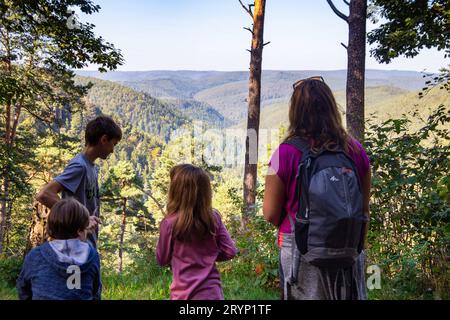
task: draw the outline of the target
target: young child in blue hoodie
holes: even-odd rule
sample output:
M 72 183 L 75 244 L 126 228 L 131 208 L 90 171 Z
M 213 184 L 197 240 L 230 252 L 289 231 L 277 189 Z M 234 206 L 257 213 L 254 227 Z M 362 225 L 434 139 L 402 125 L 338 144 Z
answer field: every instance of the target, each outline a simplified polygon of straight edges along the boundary
M 21 272 L 17 281 L 17 288 L 20 300 L 100 300 L 101 294 L 100 262 L 98 253 L 86 240 L 89 221 L 89 212 L 83 205 L 73 198 L 66 198 L 56 203 L 52 208 L 47 220 L 47 232 L 52 240 L 31 250 L 26 257 Z

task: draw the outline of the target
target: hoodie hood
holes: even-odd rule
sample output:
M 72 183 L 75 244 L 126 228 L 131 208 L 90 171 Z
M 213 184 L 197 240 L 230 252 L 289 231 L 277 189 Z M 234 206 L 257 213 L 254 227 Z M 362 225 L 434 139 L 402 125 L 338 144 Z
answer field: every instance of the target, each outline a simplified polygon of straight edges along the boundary
M 79 266 L 81 273 L 88 269 L 94 261 L 94 259 L 97 254 L 95 249 L 89 244 L 78 239 L 69 239 L 67 240 L 55 240 L 48 242 L 41 246 L 41 251 L 43 256 L 51 266 L 65 273 L 66 273 L 68 266 L 75 265 Z
M 77 239 L 69 239 L 67 240 L 55 240 L 49 242 L 50 246 L 57 255 L 59 262 L 67 263 L 71 264 L 80 265 L 84 264 L 87 260 L 89 255 L 90 249 L 88 244 Z

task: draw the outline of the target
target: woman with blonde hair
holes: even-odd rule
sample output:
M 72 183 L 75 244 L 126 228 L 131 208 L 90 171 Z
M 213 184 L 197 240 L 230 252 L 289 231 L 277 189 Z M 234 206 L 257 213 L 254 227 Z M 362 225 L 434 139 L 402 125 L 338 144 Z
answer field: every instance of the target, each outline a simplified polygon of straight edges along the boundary
M 266 179 L 263 212 L 266 220 L 278 227 L 278 244 L 280 251 L 280 281 L 283 299 L 366 299 L 366 292 L 363 269 L 364 264 L 362 250 L 352 252 L 356 262 L 350 267 L 341 267 L 337 264 L 331 267 L 321 267 L 308 262 L 305 253 L 298 250 L 299 246 L 312 247 L 305 245 L 306 237 L 310 237 L 311 233 L 303 232 L 304 239 L 296 235 L 301 225 L 308 227 L 308 219 L 312 219 L 312 214 L 305 222 L 300 214 L 305 206 L 310 206 L 309 198 L 305 198 L 305 190 L 297 189 L 298 169 L 303 160 L 313 154 L 319 155 L 326 153 L 331 160 L 334 153 L 340 153 L 343 159 L 347 159 L 353 169 L 341 168 L 349 171 L 356 182 L 353 186 L 359 196 L 349 199 L 346 185 L 333 174 L 325 180 L 325 173 L 318 183 L 320 191 L 326 200 L 316 206 L 320 208 L 318 215 L 322 215 L 320 223 L 315 225 L 315 233 L 320 235 L 322 224 L 330 224 L 327 216 L 320 211 L 326 211 L 335 201 L 327 202 L 327 197 L 339 200 L 338 196 L 334 197 L 329 193 L 332 187 L 342 186 L 342 190 L 336 189 L 337 194 L 342 193 L 342 197 L 356 204 L 359 224 L 354 233 L 350 233 L 349 237 L 354 237 L 360 249 L 364 244 L 369 214 L 369 201 L 371 177 L 369 160 L 361 144 L 347 133 L 343 126 L 334 96 L 321 76 L 298 80 L 293 86 L 294 90 L 290 101 L 289 118 L 289 126 L 286 138 L 275 151 L 269 163 L 269 169 Z M 350 221 L 344 217 L 338 221 L 341 225 L 334 229 L 333 237 L 324 238 L 328 246 L 335 247 L 348 230 L 352 231 L 352 225 L 357 219 Z M 320 248 L 313 253 L 322 252 L 329 252 Z M 310 207 L 306 207 L 306 218 Z M 318 244 L 316 236 L 315 242 L 310 245 Z M 308 188 L 306 195 L 312 190 Z
M 170 265 L 173 273 L 170 296 L 172 300 L 223 300 L 220 276 L 216 266 L 216 261 L 223 261 L 231 259 L 236 255 L 237 250 L 219 215 L 218 211 L 212 208 L 212 192 L 209 175 L 202 169 L 189 164 L 182 164 L 172 168 L 170 175 L 170 182 L 166 217 L 162 221 L 160 227 L 160 236 L 157 246 L 157 261 L 161 266 Z

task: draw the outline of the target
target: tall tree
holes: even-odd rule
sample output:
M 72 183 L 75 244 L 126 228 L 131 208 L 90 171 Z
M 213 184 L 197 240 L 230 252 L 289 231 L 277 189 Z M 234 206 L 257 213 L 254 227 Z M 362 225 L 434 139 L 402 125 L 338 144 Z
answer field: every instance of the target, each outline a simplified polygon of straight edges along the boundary
M 119 161 L 115 166 L 110 169 L 109 176 L 102 187 L 102 200 L 110 203 L 108 207 L 112 212 L 121 216 L 120 233 L 119 231 L 118 264 L 119 272 L 123 272 L 123 262 L 124 242 L 127 223 L 127 218 L 132 217 L 141 217 L 150 221 L 150 215 L 145 205 L 144 193 L 142 192 L 143 184 L 141 177 L 139 177 L 132 164 L 127 161 Z
M 0 2 L 0 87 L 1 139 L 8 159 L 12 159 L 12 155 L 16 153 L 16 140 L 24 116 L 31 117 L 43 122 L 54 123 L 57 109 L 66 108 L 70 111 L 75 111 L 84 107 L 79 98 L 86 93 L 87 87 L 75 85 L 73 81 L 74 74 L 71 69 L 82 68 L 90 64 L 98 65 L 100 71 L 112 70 L 122 63 L 122 57 L 119 51 L 101 37 L 96 37 L 93 32 L 94 25 L 87 23 L 75 23 L 72 8 L 79 8 L 84 14 L 91 14 L 101 9 L 90 0 L 62 0 L 58 1 L 42 0 L 30 1 L 8 0 Z M 11 208 L 10 190 L 13 184 L 24 183 L 11 174 L 16 162 L 10 161 L 0 168 L 0 253 L 2 253 L 6 224 Z
M 337 16 L 347 22 L 349 30 L 348 46 L 343 45 L 347 50 L 347 73 L 346 96 L 346 120 L 349 133 L 361 142 L 364 138 L 364 118 L 365 74 L 366 37 L 367 0 L 352 0 L 348 1 L 344 0 L 344 3 L 349 6 L 349 14 L 348 16 L 337 9 L 332 0 L 326 0 Z
M 424 48 L 435 48 L 443 53 L 444 58 L 450 58 L 450 1 L 446 0 L 418 1 L 394 0 L 372 0 L 371 4 L 374 9 L 369 17 L 377 23 L 380 16 L 384 21 L 376 28 L 368 33 L 368 43 L 377 45 L 371 51 L 371 55 L 375 57 L 380 63 L 388 63 L 399 56 L 403 55 L 409 58 L 415 57 Z M 439 76 L 433 75 L 433 79 L 426 82 L 427 87 L 431 87 L 440 85 L 450 91 L 450 64 L 446 64 L 448 65 L 443 67 Z
M 266 0 L 255 0 L 253 4 L 246 6 L 239 0 L 240 3 L 246 12 L 250 15 L 253 20 L 253 29 L 245 28 L 246 30 L 250 31 L 252 35 L 251 48 L 249 51 L 251 55 L 250 64 L 249 84 L 248 109 L 246 147 L 244 177 L 243 186 L 244 208 L 243 219 L 242 219 L 244 226 L 249 216 L 254 210 L 256 199 L 257 169 L 260 114 L 261 88 L 262 58 L 263 48 L 267 43 L 263 43 L 264 20 Z
M 436 48 L 439 50 L 446 51 L 450 50 L 450 2 L 447 0 L 433 0 L 429 1 L 423 0 L 410 1 L 406 0 L 372 0 L 371 4 L 375 9 L 373 13 L 369 16 L 376 19 L 381 16 L 382 22 L 379 26 L 368 33 L 368 43 L 377 45 L 371 50 L 371 54 L 381 63 L 389 63 L 393 59 L 401 55 L 411 58 L 415 57 L 424 48 Z

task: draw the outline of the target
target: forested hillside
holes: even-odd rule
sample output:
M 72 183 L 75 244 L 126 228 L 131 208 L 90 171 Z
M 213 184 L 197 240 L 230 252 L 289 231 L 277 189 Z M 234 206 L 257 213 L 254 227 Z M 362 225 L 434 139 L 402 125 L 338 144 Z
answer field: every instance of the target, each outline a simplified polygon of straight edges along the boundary
M 242 72 L 179 71 L 117 72 L 105 74 L 84 71 L 77 74 L 91 76 L 118 82 L 137 90 L 148 93 L 154 97 L 188 99 L 193 99 L 203 102 L 212 107 L 231 121 L 238 122 L 244 119 L 247 105 L 246 100 L 248 92 L 248 73 Z M 292 85 L 296 80 L 315 75 L 322 75 L 327 83 L 336 92 L 342 91 L 345 87 L 346 77 L 345 71 L 321 71 L 309 70 L 307 71 L 264 71 L 262 79 L 262 104 L 263 108 L 274 103 L 287 101 L 292 91 Z M 395 71 L 367 70 L 366 76 L 367 82 L 366 87 L 382 86 L 398 88 L 405 90 L 417 90 L 423 87 L 423 75 L 417 72 Z
M 87 96 L 87 102 L 92 105 L 100 108 L 105 113 L 114 113 L 146 132 L 163 136 L 167 139 L 170 131 L 192 120 L 201 120 L 215 127 L 222 127 L 230 124 L 229 120 L 225 119 L 223 115 L 206 104 L 190 99 L 161 99 L 155 98 L 147 93 L 136 91 L 128 87 L 109 81 L 100 80 L 95 78 L 77 77 L 76 82 L 83 85 L 92 84 Z

